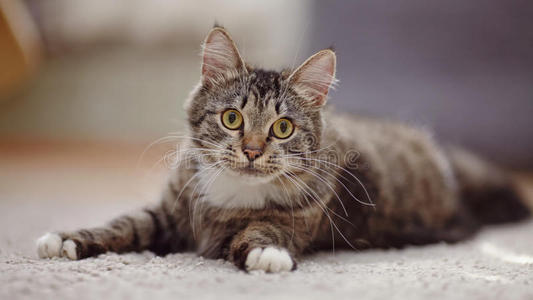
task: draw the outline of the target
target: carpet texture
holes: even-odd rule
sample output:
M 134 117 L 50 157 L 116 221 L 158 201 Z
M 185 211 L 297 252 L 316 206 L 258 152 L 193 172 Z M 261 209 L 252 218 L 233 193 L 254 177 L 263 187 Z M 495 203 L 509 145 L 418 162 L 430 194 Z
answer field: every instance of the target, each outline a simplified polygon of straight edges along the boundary
M 38 260 L 30 244 L 22 239 L 33 240 L 39 232 L 20 230 L 28 233 L 13 240 L 3 234 L 1 241 L 2 249 L 15 247 L 18 251 L 2 250 L 0 268 L 0 299 L 7 299 L 248 299 L 252 297 L 258 299 L 343 299 L 347 298 L 370 299 L 438 299 L 444 298 L 463 299 L 533 299 L 533 223 L 484 230 L 475 240 L 452 246 L 442 244 L 401 250 L 324 253 L 305 258 L 300 262 L 298 270 L 292 273 L 270 274 L 259 272 L 248 274 L 238 271 L 230 264 L 221 260 L 209 260 L 190 254 L 175 254 L 164 257 L 157 257 L 150 253 L 118 255 L 108 254 L 80 261 L 68 261 L 64 259 Z M 11 218 L 19 219 L 24 227 L 37 220 L 23 218 L 16 210 Z M 90 217 L 81 213 L 78 217 L 81 224 Z M 18 242 L 25 247 L 19 248 Z

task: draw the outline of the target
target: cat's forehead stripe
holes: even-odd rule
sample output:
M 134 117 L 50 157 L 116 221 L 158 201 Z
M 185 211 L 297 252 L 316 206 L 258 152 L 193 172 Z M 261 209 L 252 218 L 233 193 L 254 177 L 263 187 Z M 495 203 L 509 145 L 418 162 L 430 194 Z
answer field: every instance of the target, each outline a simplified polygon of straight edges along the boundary
M 244 110 L 244 108 L 246 105 L 248 101 L 248 95 L 245 94 L 242 99 L 241 106 L 240 105 L 242 111 L 243 108 Z
M 272 97 L 278 97 L 280 89 L 282 80 L 281 74 L 277 72 L 273 71 L 267 71 L 259 69 L 255 69 L 250 75 L 250 85 L 251 89 L 259 96 L 260 100 L 266 101 Z M 270 97 L 266 97 L 266 96 L 270 94 Z

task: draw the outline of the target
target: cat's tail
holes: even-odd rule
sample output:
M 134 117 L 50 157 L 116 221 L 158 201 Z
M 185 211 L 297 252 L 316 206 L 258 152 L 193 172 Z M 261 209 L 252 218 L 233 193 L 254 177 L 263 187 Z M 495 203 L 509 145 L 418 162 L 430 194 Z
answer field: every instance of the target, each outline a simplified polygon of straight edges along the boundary
M 531 209 L 527 204 L 525 199 L 518 191 L 511 177 L 502 170 L 471 153 L 465 150 L 457 148 L 449 148 L 448 155 L 458 182 L 461 197 L 468 211 L 482 224 L 495 224 L 518 221 L 526 219 L 531 216 Z

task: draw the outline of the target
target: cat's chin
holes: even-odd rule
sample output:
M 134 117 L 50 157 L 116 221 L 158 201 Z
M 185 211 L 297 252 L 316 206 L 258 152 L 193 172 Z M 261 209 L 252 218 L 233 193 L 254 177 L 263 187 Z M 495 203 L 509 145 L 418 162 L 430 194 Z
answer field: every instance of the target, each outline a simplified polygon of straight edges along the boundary
M 227 169 L 227 175 L 236 178 L 241 179 L 248 184 L 252 185 L 263 184 L 267 183 L 271 181 L 275 178 L 275 175 L 267 173 L 256 168 L 243 167 L 245 168 L 241 168 Z

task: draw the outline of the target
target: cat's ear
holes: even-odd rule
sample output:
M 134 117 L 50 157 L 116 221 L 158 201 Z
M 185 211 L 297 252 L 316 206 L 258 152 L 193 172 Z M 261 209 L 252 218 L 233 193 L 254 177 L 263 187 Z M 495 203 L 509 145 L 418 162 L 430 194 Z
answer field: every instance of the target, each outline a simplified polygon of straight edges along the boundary
M 204 83 L 209 82 L 216 82 L 242 71 L 246 72 L 245 64 L 240 55 L 235 44 L 227 32 L 221 27 L 215 26 L 207 36 L 203 45 L 202 64 L 202 80 Z
M 320 51 L 309 58 L 289 76 L 289 82 L 296 91 L 298 93 L 304 97 L 308 104 L 317 107 L 323 106 L 326 102 L 328 93 L 330 88 L 336 81 L 335 77 L 336 67 L 336 56 L 333 50 L 327 49 Z

